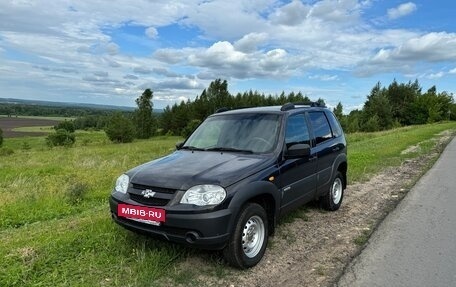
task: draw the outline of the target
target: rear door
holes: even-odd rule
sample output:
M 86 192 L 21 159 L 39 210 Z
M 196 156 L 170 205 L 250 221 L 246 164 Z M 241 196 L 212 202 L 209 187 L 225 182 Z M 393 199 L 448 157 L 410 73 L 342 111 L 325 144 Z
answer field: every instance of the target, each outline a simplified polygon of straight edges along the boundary
M 308 113 L 315 142 L 315 146 L 312 150 L 318 159 L 317 170 L 317 176 L 316 180 L 319 193 L 328 189 L 331 180 L 333 164 L 338 153 L 339 146 L 337 144 L 333 139 L 333 134 L 327 117 L 324 111 L 312 111 Z
M 280 168 L 282 191 L 282 211 L 285 212 L 304 203 L 313 197 L 316 191 L 316 170 L 317 166 L 316 157 L 311 154 L 310 156 L 294 159 L 288 159 L 281 162 Z M 285 150 L 295 144 L 305 144 L 312 145 L 309 129 L 307 123 L 305 113 L 291 115 L 287 120 L 285 135 Z

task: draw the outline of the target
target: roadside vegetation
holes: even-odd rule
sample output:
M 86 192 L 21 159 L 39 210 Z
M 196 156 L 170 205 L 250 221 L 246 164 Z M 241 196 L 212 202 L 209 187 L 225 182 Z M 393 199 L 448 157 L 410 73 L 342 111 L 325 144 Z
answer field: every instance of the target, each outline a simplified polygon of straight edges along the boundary
M 117 176 L 128 169 L 173 151 L 175 143 L 183 139 L 177 136 L 158 136 L 125 144 L 113 144 L 103 131 L 76 131 L 73 148 L 60 147 L 48 148 L 44 137 L 9 138 L 4 141 L 2 148 L 12 152 L 0 156 L 0 256 L 0 286 L 149 286 L 160 277 L 180 282 L 182 275 L 176 268 L 176 264 L 201 253 L 181 246 L 134 234 L 118 226 L 111 221 L 107 200 Z M 348 135 L 349 177 L 350 183 L 367 180 L 370 175 L 390 166 L 398 166 L 405 160 L 424 154 L 433 146 L 431 139 L 443 131 L 456 129 L 456 121 L 434 124 L 405 127 L 387 131 L 370 133 L 356 133 Z M 224 276 L 226 267 L 221 264 L 217 254 L 210 254 L 213 259 L 204 268 L 211 277 Z M 412 146 L 417 147 L 405 153 L 403 153 Z M 286 223 L 280 227 L 286 231 Z

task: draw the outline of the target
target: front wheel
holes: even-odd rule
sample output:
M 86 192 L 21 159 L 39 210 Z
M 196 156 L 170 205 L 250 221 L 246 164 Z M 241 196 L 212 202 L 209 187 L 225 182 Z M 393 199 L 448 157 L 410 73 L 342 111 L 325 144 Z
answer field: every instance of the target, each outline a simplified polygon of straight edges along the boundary
M 223 251 L 225 259 L 233 266 L 242 269 L 248 268 L 257 264 L 262 258 L 265 252 L 268 240 L 268 224 L 267 215 L 263 207 L 256 203 L 248 203 L 241 211 L 239 216 L 233 233 L 230 238 L 227 246 Z
M 343 177 L 341 173 L 341 172 L 338 171 L 332 183 L 328 192 L 321 199 L 322 207 L 327 210 L 332 211 L 338 210 L 341 205 L 343 199 L 344 191 Z

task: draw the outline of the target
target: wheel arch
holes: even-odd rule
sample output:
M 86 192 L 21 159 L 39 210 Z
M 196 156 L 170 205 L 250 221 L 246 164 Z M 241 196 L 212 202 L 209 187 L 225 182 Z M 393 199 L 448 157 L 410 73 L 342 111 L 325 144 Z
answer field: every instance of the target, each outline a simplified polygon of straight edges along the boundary
M 238 219 L 239 213 L 244 205 L 250 202 L 256 203 L 260 205 L 265 209 L 268 219 L 268 224 L 269 234 L 273 234 L 275 230 L 276 225 L 280 208 L 280 195 L 278 189 L 273 183 L 266 181 L 259 181 L 251 183 L 237 191 L 230 203 L 229 208 L 232 209 L 233 219 L 230 225 L 230 231 L 233 231 L 235 224 Z
M 341 172 L 341 173 L 343 177 L 343 188 L 345 189 L 347 185 L 347 175 L 348 165 L 346 161 L 340 163 L 337 169 L 337 171 Z
M 334 161 L 334 162 L 332 170 L 332 177 L 330 178 L 334 178 L 337 173 L 337 172 L 341 172 L 343 177 L 343 188 L 345 189 L 347 185 L 347 174 L 348 166 L 346 154 L 342 154 L 344 153 L 340 154 L 339 154 Z

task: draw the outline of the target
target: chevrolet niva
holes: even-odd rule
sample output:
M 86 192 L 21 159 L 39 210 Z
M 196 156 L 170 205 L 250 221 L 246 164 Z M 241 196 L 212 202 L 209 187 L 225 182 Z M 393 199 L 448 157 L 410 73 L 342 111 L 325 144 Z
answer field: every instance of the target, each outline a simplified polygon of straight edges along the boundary
M 222 109 L 210 116 L 182 143 L 176 145 L 176 151 L 166 156 L 133 168 L 118 178 L 110 199 L 110 208 L 113 220 L 129 230 L 158 236 L 167 240 L 205 249 L 223 250 L 224 257 L 232 265 L 239 268 L 247 268 L 256 265 L 264 255 L 269 235 L 273 234 L 279 218 L 288 212 L 312 200 L 318 200 L 325 209 L 332 211 L 338 210 L 342 202 L 347 181 L 346 141 L 341 127 L 332 111 L 315 103 L 297 104 L 288 103 L 282 106 L 248 108 L 235 110 Z

